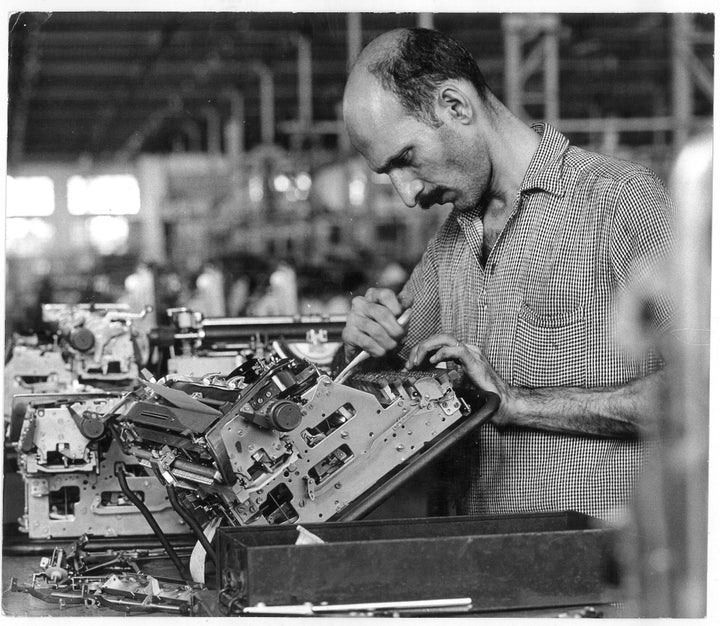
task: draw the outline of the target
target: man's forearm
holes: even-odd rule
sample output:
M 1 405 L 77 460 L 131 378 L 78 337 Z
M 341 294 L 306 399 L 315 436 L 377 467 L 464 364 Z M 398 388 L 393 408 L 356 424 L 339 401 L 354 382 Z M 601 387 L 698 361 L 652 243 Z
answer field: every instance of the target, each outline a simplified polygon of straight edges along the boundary
M 532 389 L 522 388 L 509 388 L 505 402 L 501 404 L 496 422 L 501 427 L 511 425 L 571 434 L 624 438 L 638 435 L 647 427 L 655 412 L 664 374 L 660 371 L 620 386 L 594 389 L 557 387 Z

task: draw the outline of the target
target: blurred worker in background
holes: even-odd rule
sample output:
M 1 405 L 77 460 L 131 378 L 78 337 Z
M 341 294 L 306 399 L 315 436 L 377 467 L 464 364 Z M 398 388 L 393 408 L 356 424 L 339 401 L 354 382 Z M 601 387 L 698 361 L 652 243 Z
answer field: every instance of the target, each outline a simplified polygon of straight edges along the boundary
M 400 293 L 376 287 L 354 300 L 343 335 L 348 359 L 361 348 L 380 358 L 398 350 L 408 368 L 450 360 L 459 363 L 476 386 L 498 395 L 501 403 L 491 422 L 480 427 L 468 464 L 472 480 L 459 512 L 481 514 L 570 509 L 612 519 L 628 501 L 643 457 L 642 426 L 652 419 L 655 393 L 662 381 L 662 357 L 652 348 L 640 356 L 625 352 L 615 337 L 616 305 L 631 282 L 652 284 L 671 244 L 670 201 L 661 182 L 645 167 L 580 150 L 549 124 L 525 125 L 491 93 L 471 54 L 449 36 L 423 28 L 384 33 L 363 49 L 350 74 L 344 94 L 344 117 L 351 140 L 375 172 L 387 173 L 406 206 L 423 208 L 449 203 L 453 208 Z M 661 294 L 644 308 L 659 334 L 671 325 L 671 306 Z M 407 334 L 395 319 L 410 305 L 413 309 Z M 643 293 L 659 294 L 659 290 L 649 287 Z
M 287 263 L 280 262 L 270 276 L 268 289 L 260 299 L 254 303 L 250 312 L 253 316 L 277 316 L 298 315 L 299 311 L 298 302 L 297 277 L 294 268 Z
M 212 263 L 207 262 L 203 266 L 202 271 L 197 278 L 195 282 L 196 289 L 193 297 L 189 302 L 189 306 L 192 310 L 201 311 L 206 318 L 221 317 L 226 314 L 226 307 L 224 291 L 224 278 L 221 270 Z

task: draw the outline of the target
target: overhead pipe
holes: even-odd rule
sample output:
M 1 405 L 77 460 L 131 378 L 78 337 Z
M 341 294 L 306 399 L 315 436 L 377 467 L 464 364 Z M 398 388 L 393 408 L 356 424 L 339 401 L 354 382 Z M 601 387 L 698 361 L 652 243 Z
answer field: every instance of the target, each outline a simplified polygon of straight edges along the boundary
M 225 151 L 232 163 L 239 163 L 245 150 L 244 120 L 245 114 L 245 103 L 243 93 L 238 89 L 228 89 L 222 94 L 230 101 L 230 118 L 225 127 Z
M 559 77 L 560 73 L 559 64 L 559 17 L 555 15 L 545 15 L 547 29 L 543 36 L 543 49 L 545 65 L 543 79 L 545 99 L 545 120 L 557 125 L 560 115 L 559 86 Z
M 522 88 L 521 82 L 522 70 L 521 52 L 522 42 L 520 31 L 522 24 L 522 17 L 515 15 L 504 15 L 502 19 L 504 38 L 504 61 L 505 65 L 504 78 L 504 102 L 510 111 L 524 119 L 527 117 L 523 109 L 521 96 Z
M 674 124 L 673 142 L 675 150 L 679 150 L 687 141 L 690 131 L 693 113 L 693 86 L 689 68 L 689 62 L 691 54 L 692 22 L 692 16 L 685 14 L 674 14 L 672 18 L 672 109 Z
M 252 70 L 258 75 L 260 82 L 260 106 L 261 138 L 263 144 L 273 144 L 275 139 L 274 78 L 272 71 L 263 63 L 252 63 Z
M 346 21 L 347 61 L 347 68 L 348 74 L 359 54 L 362 48 L 362 18 L 360 13 L 348 13 Z M 342 103 L 340 101 L 336 106 L 338 146 L 342 153 L 346 154 L 350 152 L 352 148 L 348 134 L 343 121 Z
M 347 13 L 347 69 L 349 71 L 361 51 L 362 45 L 362 36 L 361 13 Z
M 421 28 L 432 29 L 434 28 L 434 15 L 431 13 L 419 13 L 417 17 L 417 26 Z
M 301 129 L 308 131 L 312 123 L 313 115 L 312 52 L 310 39 L 305 35 L 300 34 L 297 38 L 298 56 L 297 60 L 298 74 L 298 119 Z

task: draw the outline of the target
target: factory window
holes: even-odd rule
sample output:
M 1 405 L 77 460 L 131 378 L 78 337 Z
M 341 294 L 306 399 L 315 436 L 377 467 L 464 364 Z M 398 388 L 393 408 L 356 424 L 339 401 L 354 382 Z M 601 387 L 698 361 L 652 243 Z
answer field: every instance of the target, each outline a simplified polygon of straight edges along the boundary
M 140 191 L 137 179 L 133 175 L 125 174 L 123 175 L 105 175 L 92 177 L 74 176 L 70 177 L 67 182 L 68 208 L 69 213 L 73 215 L 126 215 L 137 214 L 140 209 Z
M 36 217 L 49 216 L 54 212 L 55 206 L 54 186 L 51 178 L 46 176 L 21 176 L 15 177 L 7 176 L 7 217 Z

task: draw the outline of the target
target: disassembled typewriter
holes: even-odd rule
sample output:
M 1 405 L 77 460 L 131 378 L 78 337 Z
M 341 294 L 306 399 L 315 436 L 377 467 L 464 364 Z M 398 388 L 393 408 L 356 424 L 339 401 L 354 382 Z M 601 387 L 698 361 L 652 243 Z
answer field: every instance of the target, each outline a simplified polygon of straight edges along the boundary
M 150 309 L 137 313 L 131 312 L 126 304 L 42 304 L 42 319 L 48 330 L 41 336 L 14 336 L 8 347 L 4 371 L 5 417 L 11 416 L 13 395 L 22 394 L 35 394 L 73 392 L 102 389 L 128 389 L 136 382 L 141 363 L 145 362 L 149 348 L 147 336 L 134 330 L 133 322 L 144 317 Z M 22 406 L 17 409 L 21 419 Z
M 468 409 L 455 393 L 451 382 L 452 372 L 375 373 L 355 376 L 346 384 L 338 384 L 307 361 L 292 357 L 269 360 L 250 359 L 226 376 L 211 375 L 199 378 L 171 374 L 161 382 L 141 381 L 141 387 L 125 396 L 123 406 L 107 414 L 105 422 L 124 452 L 152 470 L 165 486 L 176 490 L 182 507 L 191 515 L 206 519 L 221 518 L 226 525 L 274 524 L 328 520 L 466 414 Z
M 236 344 L 230 373 L 194 373 L 205 358 L 216 358 L 229 344 L 214 339 L 209 354 L 199 354 L 207 337 L 196 318 L 184 316 L 186 327 L 164 335 L 173 359 L 187 359 L 184 374 L 178 365 L 159 378 L 143 368 L 130 391 L 93 391 L 17 395 L 14 400 L 25 408 L 16 447 L 27 493 L 22 528 L 31 538 L 130 535 L 154 532 L 186 583 L 191 580 L 168 536 L 191 532 L 212 562 L 215 556 L 205 531 L 214 524 L 229 526 L 273 525 L 357 518 L 377 504 L 414 464 L 453 442 L 449 434 L 463 430 L 470 407 L 455 391 L 461 375 L 456 370 L 358 372 L 339 384 L 331 376 L 325 355 L 317 364 L 300 355 L 328 339 L 303 327 L 303 350 L 290 350 L 285 340 L 260 341 L 256 322 L 248 322 L 255 340 Z M 137 593 L 151 583 L 136 576 L 131 584 Z M 87 600 L 87 583 L 67 577 L 64 584 L 79 585 Z M 146 595 L 145 605 L 163 606 L 157 595 Z M 131 583 L 119 573 L 114 590 Z M 48 586 L 57 585 L 51 576 L 40 577 Z

